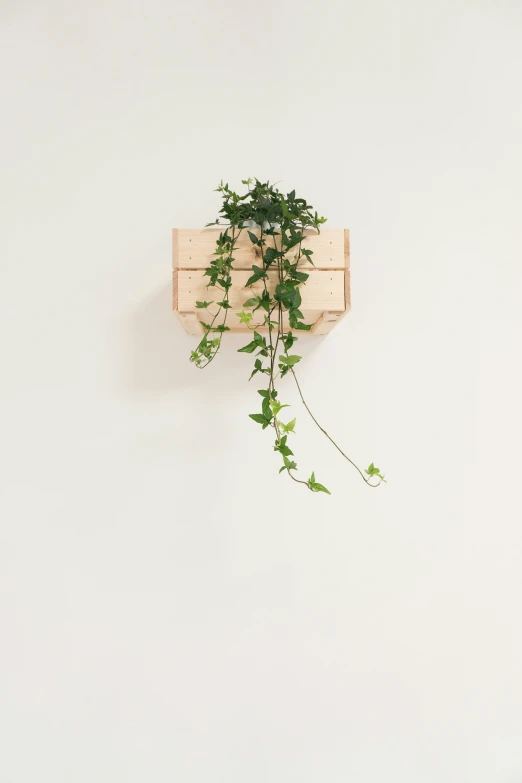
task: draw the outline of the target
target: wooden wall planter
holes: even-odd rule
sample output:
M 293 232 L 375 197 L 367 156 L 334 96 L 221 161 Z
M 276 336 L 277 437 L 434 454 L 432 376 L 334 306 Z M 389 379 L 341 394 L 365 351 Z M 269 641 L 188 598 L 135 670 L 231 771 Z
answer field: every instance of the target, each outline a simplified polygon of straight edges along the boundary
M 313 323 L 311 334 L 326 335 L 350 309 L 350 254 L 349 231 L 345 229 L 323 229 L 320 234 L 307 230 L 304 245 L 313 251 L 314 266 L 306 262 L 301 265 L 310 274 L 307 282 L 300 287 L 302 298 L 301 310 L 307 323 Z M 212 259 L 220 229 L 173 229 L 173 308 L 186 331 L 191 334 L 202 334 L 204 330 L 200 322 L 200 316 L 208 322 L 208 313 L 196 308 L 196 301 L 222 299 L 220 289 L 206 287 L 208 279 L 203 272 Z M 242 310 L 243 303 L 250 297 L 261 293 L 263 286 L 261 281 L 246 289 L 245 284 L 250 275 L 253 262 L 259 265 L 258 250 L 251 242 L 246 231 L 240 238 L 234 252 L 233 286 L 230 290 L 230 303 L 233 308 L 228 311 L 227 324 L 234 332 L 248 332 L 246 325 L 240 325 L 236 313 Z M 276 281 L 276 272 L 269 272 L 269 288 L 274 289 Z M 263 321 L 259 311 L 254 314 L 253 326 Z M 266 331 L 266 327 L 259 325 L 258 331 Z

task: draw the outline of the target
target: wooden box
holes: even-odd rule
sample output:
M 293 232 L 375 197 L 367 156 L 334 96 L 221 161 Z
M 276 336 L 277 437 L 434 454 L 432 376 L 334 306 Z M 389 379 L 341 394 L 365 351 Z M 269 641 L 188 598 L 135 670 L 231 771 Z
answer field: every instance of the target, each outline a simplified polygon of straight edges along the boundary
M 303 260 L 302 267 L 309 275 L 308 281 L 300 286 L 302 301 L 301 310 L 307 323 L 313 323 L 311 334 L 322 335 L 327 334 L 350 309 L 350 254 L 349 231 L 345 229 L 323 229 L 320 234 L 307 230 L 303 246 L 312 250 L 314 266 Z M 221 300 L 222 294 L 219 288 L 207 288 L 208 278 L 204 276 L 204 271 L 212 259 L 220 229 L 173 229 L 173 308 L 186 331 L 191 334 L 202 334 L 204 330 L 200 322 L 210 320 L 207 311 L 196 309 L 196 301 Z M 227 324 L 233 332 L 248 332 L 246 325 L 239 323 L 236 313 L 241 311 L 246 300 L 262 291 L 263 285 L 261 281 L 246 289 L 244 284 L 250 276 L 253 263 L 259 265 L 256 249 L 244 230 L 234 251 L 234 268 L 229 298 L 231 308 L 228 312 Z M 276 280 L 276 271 L 269 271 L 269 288 L 274 289 Z M 262 321 L 261 311 L 257 311 L 251 324 L 253 326 Z M 266 327 L 258 325 L 259 331 L 266 331 Z

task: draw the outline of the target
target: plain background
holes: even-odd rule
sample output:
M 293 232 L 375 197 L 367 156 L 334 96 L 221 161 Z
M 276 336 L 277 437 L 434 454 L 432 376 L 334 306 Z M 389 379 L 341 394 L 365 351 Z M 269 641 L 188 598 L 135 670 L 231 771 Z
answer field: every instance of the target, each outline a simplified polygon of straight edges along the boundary
M 345 783 L 517 783 L 522 780 L 522 600 L 521 413 L 522 7 L 514 0 L 252 2 L 80 0 L 75 3 L 23 1 L 1 3 L 1 454 L 0 783 L 232 783 L 278 781 Z M 352 230 L 353 312 L 327 338 L 302 340 L 301 382 L 322 423 L 364 467 L 374 459 L 390 483 L 371 492 L 305 418 L 290 382 L 281 390 L 298 419 L 295 452 L 306 476 L 313 468 L 334 495 L 311 495 L 281 476 L 267 436 L 246 417 L 258 404 L 254 383 L 247 385 L 251 359 L 235 352 L 243 338 L 228 338 L 218 360 L 203 374 L 187 362 L 196 339 L 185 334 L 170 310 L 170 228 L 197 227 L 214 218 L 219 202 L 213 189 L 222 177 L 235 187 L 248 175 L 274 181 L 307 197 L 332 226 Z

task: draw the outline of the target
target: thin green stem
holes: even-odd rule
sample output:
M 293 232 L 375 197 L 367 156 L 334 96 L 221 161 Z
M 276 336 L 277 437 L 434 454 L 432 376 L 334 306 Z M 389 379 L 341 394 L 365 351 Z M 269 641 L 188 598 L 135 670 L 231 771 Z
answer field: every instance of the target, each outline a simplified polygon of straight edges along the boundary
M 349 457 L 344 452 L 317 420 L 306 402 L 304 397 L 294 369 L 290 368 L 293 376 L 302 402 L 310 416 L 316 425 L 330 441 L 341 454 L 359 473 L 362 478 L 368 486 L 375 488 L 381 484 L 372 484 L 368 478 L 366 478 L 362 471 L 353 460 Z

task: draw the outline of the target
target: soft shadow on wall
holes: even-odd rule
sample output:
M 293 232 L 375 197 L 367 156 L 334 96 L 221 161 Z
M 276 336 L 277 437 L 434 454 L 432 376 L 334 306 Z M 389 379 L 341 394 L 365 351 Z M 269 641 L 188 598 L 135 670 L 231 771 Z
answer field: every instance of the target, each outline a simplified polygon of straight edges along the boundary
M 124 387 L 134 396 L 166 396 L 178 390 L 190 388 L 199 389 L 205 395 L 212 396 L 212 386 L 218 383 L 222 390 L 241 390 L 241 394 L 249 390 L 245 383 L 250 372 L 250 365 L 242 354 L 237 355 L 237 349 L 245 343 L 245 336 L 240 334 L 226 334 L 219 354 L 211 365 L 203 372 L 197 369 L 189 360 L 190 352 L 198 344 L 198 336 L 186 334 L 172 309 L 172 284 L 168 277 L 166 282 L 147 295 L 125 320 L 124 329 L 125 338 L 124 351 Z
M 124 386 L 133 395 L 166 395 L 178 389 L 201 385 L 204 377 L 219 375 L 222 384 L 231 389 L 240 389 L 247 394 L 250 390 L 246 382 L 250 373 L 249 355 L 237 354 L 237 349 L 249 340 L 246 334 L 225 334 L 221 351 L 212 364 L 202 374 L 189 361 L 190 351 L 196 346 L 198 338 L 185 332 L 172 309 L 172 291 L 170 278 L 146 296 L 126 320 L 124 332 L 126 337 L 124 352 Z M 299 338 L 301 353 L 304 357 L 316 350 L 325 338 L 307 335 Z
M 147 295 L 129 316 L 125 331 L 127 339 L 125 347 L 125 385 L 128 390 L 139 395 L 145 393 L 165 395 L 179 388 L 193 383 L 193 368 L 188 360 L 192 340 L 183 330 L 172 310 L 172 284 L 168 281 Z M 187 360 L 181 362 L 182 357 Z

